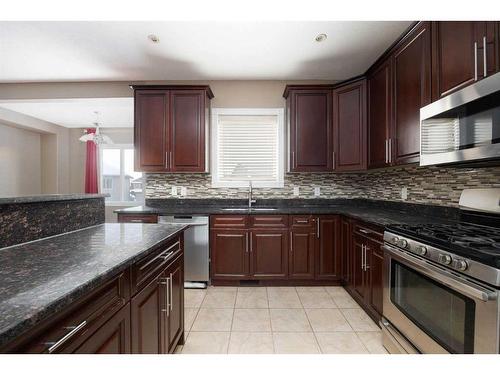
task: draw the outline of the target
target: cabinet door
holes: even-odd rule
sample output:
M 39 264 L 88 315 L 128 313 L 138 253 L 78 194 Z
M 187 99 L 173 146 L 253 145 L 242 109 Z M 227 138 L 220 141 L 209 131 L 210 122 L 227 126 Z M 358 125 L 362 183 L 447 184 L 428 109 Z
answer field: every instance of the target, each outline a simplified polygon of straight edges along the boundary
M 164 90 L 136 90 L 135 93 L 134 147 L 135 151 L 135 170 L 147 172 L 165 172 L 168 168 L 168 146 L 170 142 L 169 137 L 168 126 L 169 92 Z
M 257 278 L 274 279 L 272 278 L 282 279 L 286 278 L 288 274 L 287 230 L 273 230 L 269 229 L 263 230 L 257 230 L 255 229 L 250 232 L 250 239 L 251 265 L 250 274 Z
M 368 246 L 367 257 L 369 263 L 370 283 L 370 304 L 375 311 L 382 316 L 383 294 L 383 256 L 380 250 L 375 249 L 381 245 L 374 242 L 370 241 Z
M 364 250 L 363 248 L 365 244 L 363 238 L 354 235 L 353 240 L 353 257 L 352 280 L 352 287 L 354 292 L 360 299 L 365 300 L 365 279 L 363 266 L 364 258 Z
M 341 276 L 342 274 L 342 279 L 347 285 L 351 285 L 351 277 L 352 253 L 351 249 L 352 237 L 352 229 L 350 221 L 346 218 L 342 218 L 341 223 L 341 257 L 342 269 Z
M 314 267 L 315 247 L 316 235 L 313 228 L 293 228 L 290 232 L 289 272 L 289 277 L 292 279 L 314 279 Z
M 210 243 L 211 259 L 211 272 L 212 278 L 225 279 L 239 279 L 248 278 L 249 274 L 249 235 L 247 230 L 211 230 L 211 239 Z
M 171 90 L 170 95 L 171 106 L 170 115 L 170 152 L 169 156 L 170 170 L 173 172 L 205 172 L 205 115 L 204 111 L 205 95 L 205 91 L 201 90 Z
M 120 310 L 102 326 L 80 345 L 73 353 L 84 354 L 128 354 L 131 352 L 130 341 L 130 305 L 128 304 Z
M 406 37 L 404 42 L 394 54 L 393 61 L 394 87 L 394 125 L 393 144 L 394 148 L 393 155 L 396 164 L 419 162 L 420 144 L 420 108 L 430 103 L 431 95 L 431 55 L 430 51 L 431 43 L 430 22 L 424 22 L 419 27 Z
M 433 64 L 432 68 L 433 82 L 433 100 L 437 100 L 446 95 L 456 90 L 464 87 L 476 81 L 476 68 L 478 65 L 475 59 L 475 45 L 476 41 L 475 32 L 475 22 L 471 21 L 440 21 L 432 23 L 433 33 Z
M 341 266 L 340 243 L 340 221 L 339 216 L 331 216 L 323 215 L 316 218 L 320 222 L 317 225 L 318 228 L 316 244 L 316 258 L 315 267 L 316 279 L 321 279 L 336 280 L 340 279 Z
M 132 352 L 139 354 L 157 354 L 164 353 L 168 350 L 165 346 L 165 332 L 167 332 L 167 324 L 168 322 L 166 318 L 168 281 L 163 274 L 153 280 L 134 297 L 131 302 L 131 315 L 132 319 L 131 323 L 132 333 Z
M 168 295 L 169 301 L 168 325 L 168 352 L 174 352 L 177 343 L 183 344 L 184 326 L 184 281 L 183 256 L 181 256 L 173 263 L 168 268 L 165 272 L 165 276 L 169 279 L 169 288 Z
M 332 161 L 333 157 L 332 136 L 332 90 L 324 89 L 319 90 L 309 89 L 307 90 L 295 90 L 290 93 L 291 106 L 290 111 L 290 168 L 292 172 L 306 172 L 329 171 L 333 169 Z
M 384 167 L 390 164 L 389 153 L 390 123 L 391 125 L 391 97 L 392 93 L 391 86 L 391 61 L 387 60 L 374 71 L 370 75 L 368 81 L 368 111 L 369 115 L 368 136 L 368 168 Z
M 333 107 L 334 145 L 333 169 L 337 171 L 345 171 L 366 169 L 366 81 L 362 80 L 334 90 L 333 95 L 334 103 Z
M 498 72 L 499 68 L 498 33 L 498 23 L 491 21 L 474 21 L 475 29 L 475 38 L 477 42 L 478 56 L 478 79 L 480 79 Z

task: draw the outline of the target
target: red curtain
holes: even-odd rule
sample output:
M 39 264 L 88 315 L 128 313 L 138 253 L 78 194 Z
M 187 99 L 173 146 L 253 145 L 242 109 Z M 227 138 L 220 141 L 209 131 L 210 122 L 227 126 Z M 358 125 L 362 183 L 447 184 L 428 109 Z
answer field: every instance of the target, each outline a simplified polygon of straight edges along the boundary
M 85 193 L 98 193 L 98 181 L 97 152 L 97 148 L 96 144 L 92 141 L 86 141 L 86 155 L 85 178 Z M 87 129 L 87 133 L 95 133 L 95 129 L 92 128 Z

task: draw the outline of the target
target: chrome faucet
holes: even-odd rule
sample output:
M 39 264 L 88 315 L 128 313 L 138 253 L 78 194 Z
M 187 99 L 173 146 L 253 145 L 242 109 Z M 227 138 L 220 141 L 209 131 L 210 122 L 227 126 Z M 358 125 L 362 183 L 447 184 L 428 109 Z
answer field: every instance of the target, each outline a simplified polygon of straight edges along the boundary
M 250 208 L 252 207 L 252 203 L 256 203 L 256 200 L 254 199 L 252 199 L 252 183 L 253 182 L 249 181 L 249 185 L 248 198 L 248 207 Z

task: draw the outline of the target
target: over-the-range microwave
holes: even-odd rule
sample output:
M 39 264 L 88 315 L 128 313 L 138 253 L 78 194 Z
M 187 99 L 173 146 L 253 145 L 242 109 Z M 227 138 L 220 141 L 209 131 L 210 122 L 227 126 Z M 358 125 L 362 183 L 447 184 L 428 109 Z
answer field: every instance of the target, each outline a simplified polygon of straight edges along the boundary
M 470 165 L 471 163 L 481 165 L 500 164 L 500 73 L 496 73 L 424 107 L 420 111 L 420 165 L 434 165 L 457 164 Z

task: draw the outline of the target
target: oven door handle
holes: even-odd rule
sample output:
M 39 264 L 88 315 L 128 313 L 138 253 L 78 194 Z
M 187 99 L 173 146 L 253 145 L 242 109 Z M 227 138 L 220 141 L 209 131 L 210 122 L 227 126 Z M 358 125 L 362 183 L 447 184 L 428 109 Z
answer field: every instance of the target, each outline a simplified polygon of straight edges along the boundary
M 389 253 L 397 258 L 400 258 L 413 268 L 453 289 L 457 290 L 466 295 L 472 298 L 481 300 L 485 302 L 497 299 L 497 292 L 492 290 L 487 289 L 475 284 L 459 278 L 452 274 L 442 270 L 427 262 L 418 259 L 399 250 L 393 248 L 384 244 L 382 248 Z

